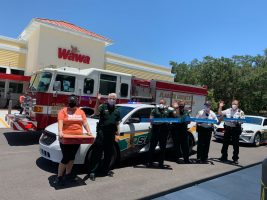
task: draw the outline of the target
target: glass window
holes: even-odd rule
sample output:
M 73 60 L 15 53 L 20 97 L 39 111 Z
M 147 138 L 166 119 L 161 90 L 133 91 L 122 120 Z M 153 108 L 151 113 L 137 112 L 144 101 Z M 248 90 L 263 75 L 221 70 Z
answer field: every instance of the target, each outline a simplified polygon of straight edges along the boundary
M 6 68 L 0 67 L 0 73 L 6 73 Z
M 52 74 L 48 72 L 42 72 L 44 73 L 40 73 L 32 77 L 30 83 L 31 81 L 30 85 L 30 89 L 34 91 L 45 92 L 48 90 L 51 80 L 52 76 Z
M 22 93 L 23 91 L 23 84 L 22 83 L 18 83 L 10 82 L 9 85 L 9 91 L 13 93 Z
M 267 124 L 267 119 L 265 119 L 263 125 L 264 126 L 266 126 Z
M 24 75 L 24 71 L 22 70 L 11 69 L 11 74 L 22 75 L 23 76 Z
M 84 79 L 84 94 L 92 94 L 94 90 L 94 80 L 89 78 L 85 78 L 87 79 Z
M 74 92 L 75 86 L 75 78 L 74 76 L 62 75 L 61 76 L 60 74 L 56 76 L 56 80 L 54 81 L 60 81 L 61 83 L 61 91 L 64 92 Z
M 121 97 L 127 97 L 128 95 L 128 85 L 129 84 L 123 83 L 122 82 L 120 90 L 121 92 Z
M 134 109 L 133 107 L 123 106 L 115 106 L 117 107 L 120 114 L 120 117 L 121 119 Z
M 246 121 L 246 123 L 254 124 L 259 125 L 263 124 L 262 123 L 262 119 L 261 118 L 251 117 L 245 117 Z
M 113 76 L 105 74 L 101 74 L 100 77 L 100 84 L 99 93 L 103 95 L 108 95 L 110 93 L 115 93 L 116 91 L 116 85 L 117 77 L 115 76 Z
M 0 81 L 0 98 L 1 96 L 1 92 L 2 94 L 5 90 L 5 82 L 4 81 Z
M 143 118 L 149 118 L 151 113 L 152 108 L 143 108 L 145 109 L 141 109 L 135 112 L 131 117 L 132 118 L 139 118 L 141 120 Z

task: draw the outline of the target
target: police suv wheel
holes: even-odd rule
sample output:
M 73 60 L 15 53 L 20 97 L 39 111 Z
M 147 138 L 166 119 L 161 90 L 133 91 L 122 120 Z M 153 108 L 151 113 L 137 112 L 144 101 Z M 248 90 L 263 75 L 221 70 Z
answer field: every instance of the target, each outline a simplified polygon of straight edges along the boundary
M 92 157 L 95 147 L 95 145 L 93 145 L 89 150 L 87 154 L 85 162 L 86 168 L 90 169 L 92 162 Z M 118 160 L 119 156 L 118 158 L 119 154 L 118 156 L 118 151 L 115 145 L 113 145 L 113 152 L 114 152 L 111 159 L 110 165 L 109 166 L 111 170 L 115 165 Z M 99 167 L 102 168 L 104 155 L 103 155 L 101 159 L 101 162 Z
M 259 147 L 260 145 L 261 135 L 258 133 L 256 133 L 254 137 L 254 141 L 253 145 L 256 147 Z

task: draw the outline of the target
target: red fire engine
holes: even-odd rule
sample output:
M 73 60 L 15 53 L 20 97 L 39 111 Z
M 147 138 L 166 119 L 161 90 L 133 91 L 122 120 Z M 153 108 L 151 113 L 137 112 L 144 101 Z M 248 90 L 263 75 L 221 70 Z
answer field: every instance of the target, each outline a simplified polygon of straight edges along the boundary
M 129 74 L 122 73 L 111 71 L 92 68 L 80 70 L 76 68 L 66 67 L 58 68 L 46 68 L 36 72 L 32 75 L 23 105 L 24 109 L 24 114 L 7 115 L 7 120 L 13 130 L 28 131 L 42 130 L 47 126 L 57 121 L 57 114 L 60 109 L 65 106 L 69 95 L 74 94 L 79 96 L 79 106 L 94 108 L 96 101 L 97 94 L 100 93 L 104 101 L 107 97 L 110 92 L 116 93 L 118 97 L 117 103 L 137 102 L 158 103 L 160 99 L 164 98 L 169 105 L 175 100 L 185 100 L 187 108 L 191 110 L 193 115 L 203 106 L 207 93 L 207 87 L 188 85 L 156 80 L 147 80 L 136 78 Z

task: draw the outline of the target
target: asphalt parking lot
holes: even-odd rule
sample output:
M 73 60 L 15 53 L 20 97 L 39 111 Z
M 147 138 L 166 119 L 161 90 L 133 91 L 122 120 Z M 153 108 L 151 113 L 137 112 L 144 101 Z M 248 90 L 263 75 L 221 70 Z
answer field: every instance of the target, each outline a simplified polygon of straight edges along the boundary
M 51 184 L 57 171 L 57 165 L 40 157 L 38 146 L 39 133 L 27 133 L 11 132 L 11 130 L 2 128 L 0 131 L 0 194 L 1 200 L 11 200 L 24 199 L 31 200 L 42 199 L 46 200 L 61 199 L 67 200 L 76 199 L 99 199 L 103 200 L 108 199 L 136 199 L 145 198 L 149 199 L 155 197 L 180 189 L 223 174 L 262 162 L 267 156 L 267 146 L 262 146 L 257 148 L 244 145 L 240 148 L 240 162 L 238 166 L 222 163 L 217 160 L 220 155 L 220 151 L 222 144 L 212 141 L 210 152 L 210 164 L 178 164 L 172 160 L 172 156 L 168 154 L 166 163 L 171 167 L 168 169 L 145 168 L 143 164 L 144 160 L 144 156 L 138 156 L 123 162 L 113 170 L 115 177 L 103 177 L 97 178 L 95 182 L 90 181 L 87 176 L 86 169 L 82 166 L 75 166 L 74 170 L 78 175 L 80 181 L 62 188 L 56 188 Z M 191 155 L 192 160 L 196 159 L 196 155 Z M 232 154 L 232 147 L 231 146 L 229 150 Z

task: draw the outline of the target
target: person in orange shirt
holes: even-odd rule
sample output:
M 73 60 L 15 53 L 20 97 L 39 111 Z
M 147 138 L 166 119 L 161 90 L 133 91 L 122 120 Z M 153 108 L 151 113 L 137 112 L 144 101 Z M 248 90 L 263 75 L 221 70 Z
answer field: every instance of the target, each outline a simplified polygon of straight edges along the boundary
M 62 138 L 64 133 L 65 134 L 83 134 L 83 125 L 87 132 L 86 134 L 90 136 L 92 136 L 92 134 L 87 121 L 86 118 L 84 111 L 77 107 L 78 102 L 78 98 L 74 95 L 71 95 L 69 99 L 69 103 L 68 107 L 64 107 L 63 109 L 59 111 L 58 116 L 58 129 L 59 137 Z M 72 180 L 76 177 L 72 174 L 71 174 L 75 158 L 75 156 L 80 146 L 80 144 L 62 144 L 60 141 L 60 146 L 62 153 L 63 156 L 61 162 L 58 167 L 58 175 L 55 181 L 54 182 L 55 185 L 62 186 L 64 185 L 65 180 Z M 63 180 L 63 177 L 65 171 L 65 176 Z

